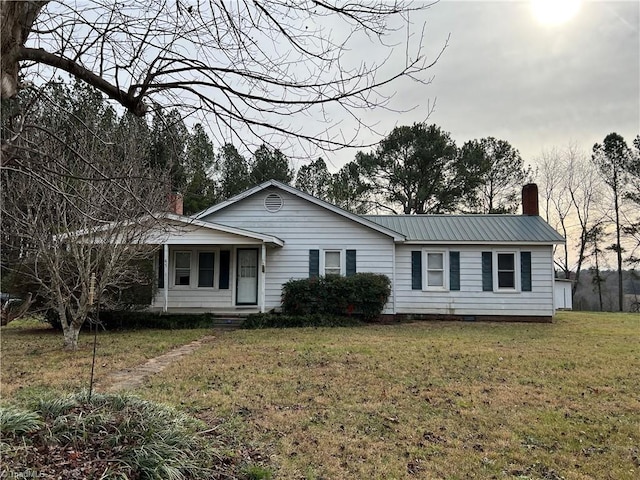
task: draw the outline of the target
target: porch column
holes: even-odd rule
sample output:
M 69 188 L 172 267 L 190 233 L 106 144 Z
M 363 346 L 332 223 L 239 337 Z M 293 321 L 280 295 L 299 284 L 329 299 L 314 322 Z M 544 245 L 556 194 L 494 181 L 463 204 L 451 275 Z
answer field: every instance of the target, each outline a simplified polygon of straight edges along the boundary
M 265 304 L 266 296 L 265 292 L 266 278 L 266 245 L 262 242 L 261 251 L 261 257 L 260 280 L 260 293 L 259 291 L 260 298 L 260 312 L 263 313 L 265 312 Z
M 164 264 L 163 269 L 164 279 L 164 299 L 163 312 L 167 313 L 168 309 L 168 305 L 169 299 L 168 300 L 169 282 L 169 245 L 164 243 L 163 247 L 164 251 L 163 260 Z

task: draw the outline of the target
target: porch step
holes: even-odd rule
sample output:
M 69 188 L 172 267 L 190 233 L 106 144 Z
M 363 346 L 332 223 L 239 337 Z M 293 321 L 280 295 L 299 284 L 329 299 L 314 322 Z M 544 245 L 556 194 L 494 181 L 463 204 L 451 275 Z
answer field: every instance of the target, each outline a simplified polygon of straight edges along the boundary
M 244 321 L 244 317 L 234 317 L 214 317 L 212 327 L 215 329 L 236 329 L 240 327 Z

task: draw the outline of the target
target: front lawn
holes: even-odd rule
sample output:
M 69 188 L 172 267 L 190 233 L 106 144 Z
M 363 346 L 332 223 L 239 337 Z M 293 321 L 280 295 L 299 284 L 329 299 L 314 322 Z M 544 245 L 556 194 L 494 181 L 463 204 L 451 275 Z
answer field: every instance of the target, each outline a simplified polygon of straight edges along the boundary
M 640 319 L 639 315 L 570 313 L 560 313 L 553 324 L 518 324 L 435 322 L 343 328 L 240 330 L 225 333 L 152 379 L 135 392 L 146 399 L 173 404 L 217 427 L 233 428 L 239 438 L 268 459 L 275 478 L 294 479 L 385 478 L 505 478 L 538 479 L 636 478 L 640 469 L 640 349 Z M 2 371 L 3 397 L 19 395 L 18 386 L 33 388 L 46 375 L 50 386 L 68 390 L 76 386 L 57 373 L 67 357 L 77 375 L 79 355 L 53 349 L 48 336 L 31 332 L 27 347 L 24 334 L 2 329 Z M 98 353 L 100 366 L 116 356 L 120 365 L 141 363 L 162 339 L 176 341 L 177 332 L 150 332 L 100 333 Z M 184 331 L 195 336 L 183 339 L 184 344 L 206 331 Z

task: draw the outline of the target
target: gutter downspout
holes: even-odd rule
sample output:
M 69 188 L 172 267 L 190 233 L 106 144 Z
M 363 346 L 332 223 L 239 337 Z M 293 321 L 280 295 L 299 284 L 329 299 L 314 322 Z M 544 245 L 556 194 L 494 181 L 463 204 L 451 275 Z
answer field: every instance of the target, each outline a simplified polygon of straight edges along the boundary
M 394 241 L 392 244 L 392 293 L 393 297 L 392 310 L 392 314 L 396 316 L 396 261 L 397 245 Z
M 168 305 L 169 301 L 168 297 L 169 285 L 169 247 L 168 243 L 163 245 L 164 252 L 164 256 L 163 260 L 164 266 L 164 300 L 163 311 L 165 314 L 168 310 Z
M 260 281 L 260 313 L 265 313 L 266 293 L 265 294 L 266 278 L 266 247 L 265 243 L 262 243 L 261 248 L 261 258 Z

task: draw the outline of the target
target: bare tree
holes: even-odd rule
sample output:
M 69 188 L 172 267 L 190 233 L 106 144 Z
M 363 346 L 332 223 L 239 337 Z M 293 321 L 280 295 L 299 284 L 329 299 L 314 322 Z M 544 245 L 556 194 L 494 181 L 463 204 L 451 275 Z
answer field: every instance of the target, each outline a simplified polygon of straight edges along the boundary
M 569 238 L 567 221 L 572 205 L 569 193 L 569 172 L 563 167 L 570 161 L 561 150 L 555 148 L 550 151 L 544 151 L 538 162 L 538 172 L 542 196 L 543 209 L 545 220 L 555 228 L 561 230 L 566 240 L 564 244 L 554 246 L 554 263 L 562 269 L 565 278 L 570 278 L 569 254 L 567 243 Z M 557 260 L 560 255 L 561 260 Z
M 595 227 L 601 229 L 607 212 L 601 209 L 603 185 L 599 174 L 593 163 L 589 159 L 574 143 L 563 149 L 557 148 L 544 152 L 538 162 L 538 176 L 541 188 L 543 208 L 545 219 L 553 226 L 561 231 L 567 240 L 565 245 L 557 250 L 555 263 L 564 271 L 565 277 L 569 278 L 570 271 L 575 270 L 575 280 L 572 288 L 574 296 L 578 287 L 582 268 L 590 255 L 588 247 L 592 239 L 591 233 Z M 572 248 L 576 250 L 570 255 Z
M 319 128 L 308 120 L 309 116 L 330 123 L 339 109 L 363 124 L 355 111 L 375 107 L 391 108 L 392 92 L 383 88 L 402 77 L 428 84 L 426 71 L 440 57 L 427 58 L 422 51 L 423 36 L 412 31 L 409 16 L 413 11 L 428 8 L 429 4 L 419 3 L 416 7 L 400 2 L 297 0 L 248 1 L 150 0 L 146 2 L 94 0 L 74 2 L 0 0 L 0 17 L 2 25 L 2 98 L 14 97 L 23 82 L 37 82 L 38 75 L 50 78 L 52 72 L 64 72 L 93 86 L 137 116 L 157 107 L 177 107 L 187 115 L 199 113 L 206 117 L 220 144 L 244 142 L 251 138 L 261 143 L 280 138 L 297 138 L 304 145 L 329 149 L 351 146 L 358 132 L 349 135 L 326 127 Z M 372 42 L 387 50 L 378 60 L 370 57 Z M 9 144 L 4 144 L 5 161 L 11 158 Z
M 37 123 L 27 125 L 20 138 L 19 155 L 12 164 L 2 169 L 2 244 L 3 266 L 17 284 L 27 285 L 40 307 L 55 311 L 63 328 L 65 348 L 77 349 L 78 334 L 91 309 L 89 294 L 92 274 L 96 276 L 96 288 L 103 307 L 112 307 L 121 303 L 123 291 L 137 283 L 149 283 L 152 276 L 147 260 L 154 247 L 145 244 L 146 235 L 156 224 L 153 214 L 166 210 L 169 171 L 149 164 L 145 148 L 134 135 L 120 127 L 121 123 L 113 111 L 100 103 L 101 95 L 93 96 L 82 89 L 71 101 L 54 87 L 54 94 L 46 98 L 39 97 L 40 110 Z M 101 130 L 112 141 L 105 143 L 98 134 Z
M 561 168 L 565 169 L 568 174 L 567 183 L 567 188 L 579 227 L 579 240 L 577 244 L 576 278 L 572 288 L 575 295 L 583 265 L 589 255 L 587 249 L 593 237 L 593 231 L 601 229 L 608 211 L 602 209 L 603 187 L 600 175 L 597 170 L 584 153 L 579 152 L 572 148 L 568 152 L 567 163 L 561 164 Z

